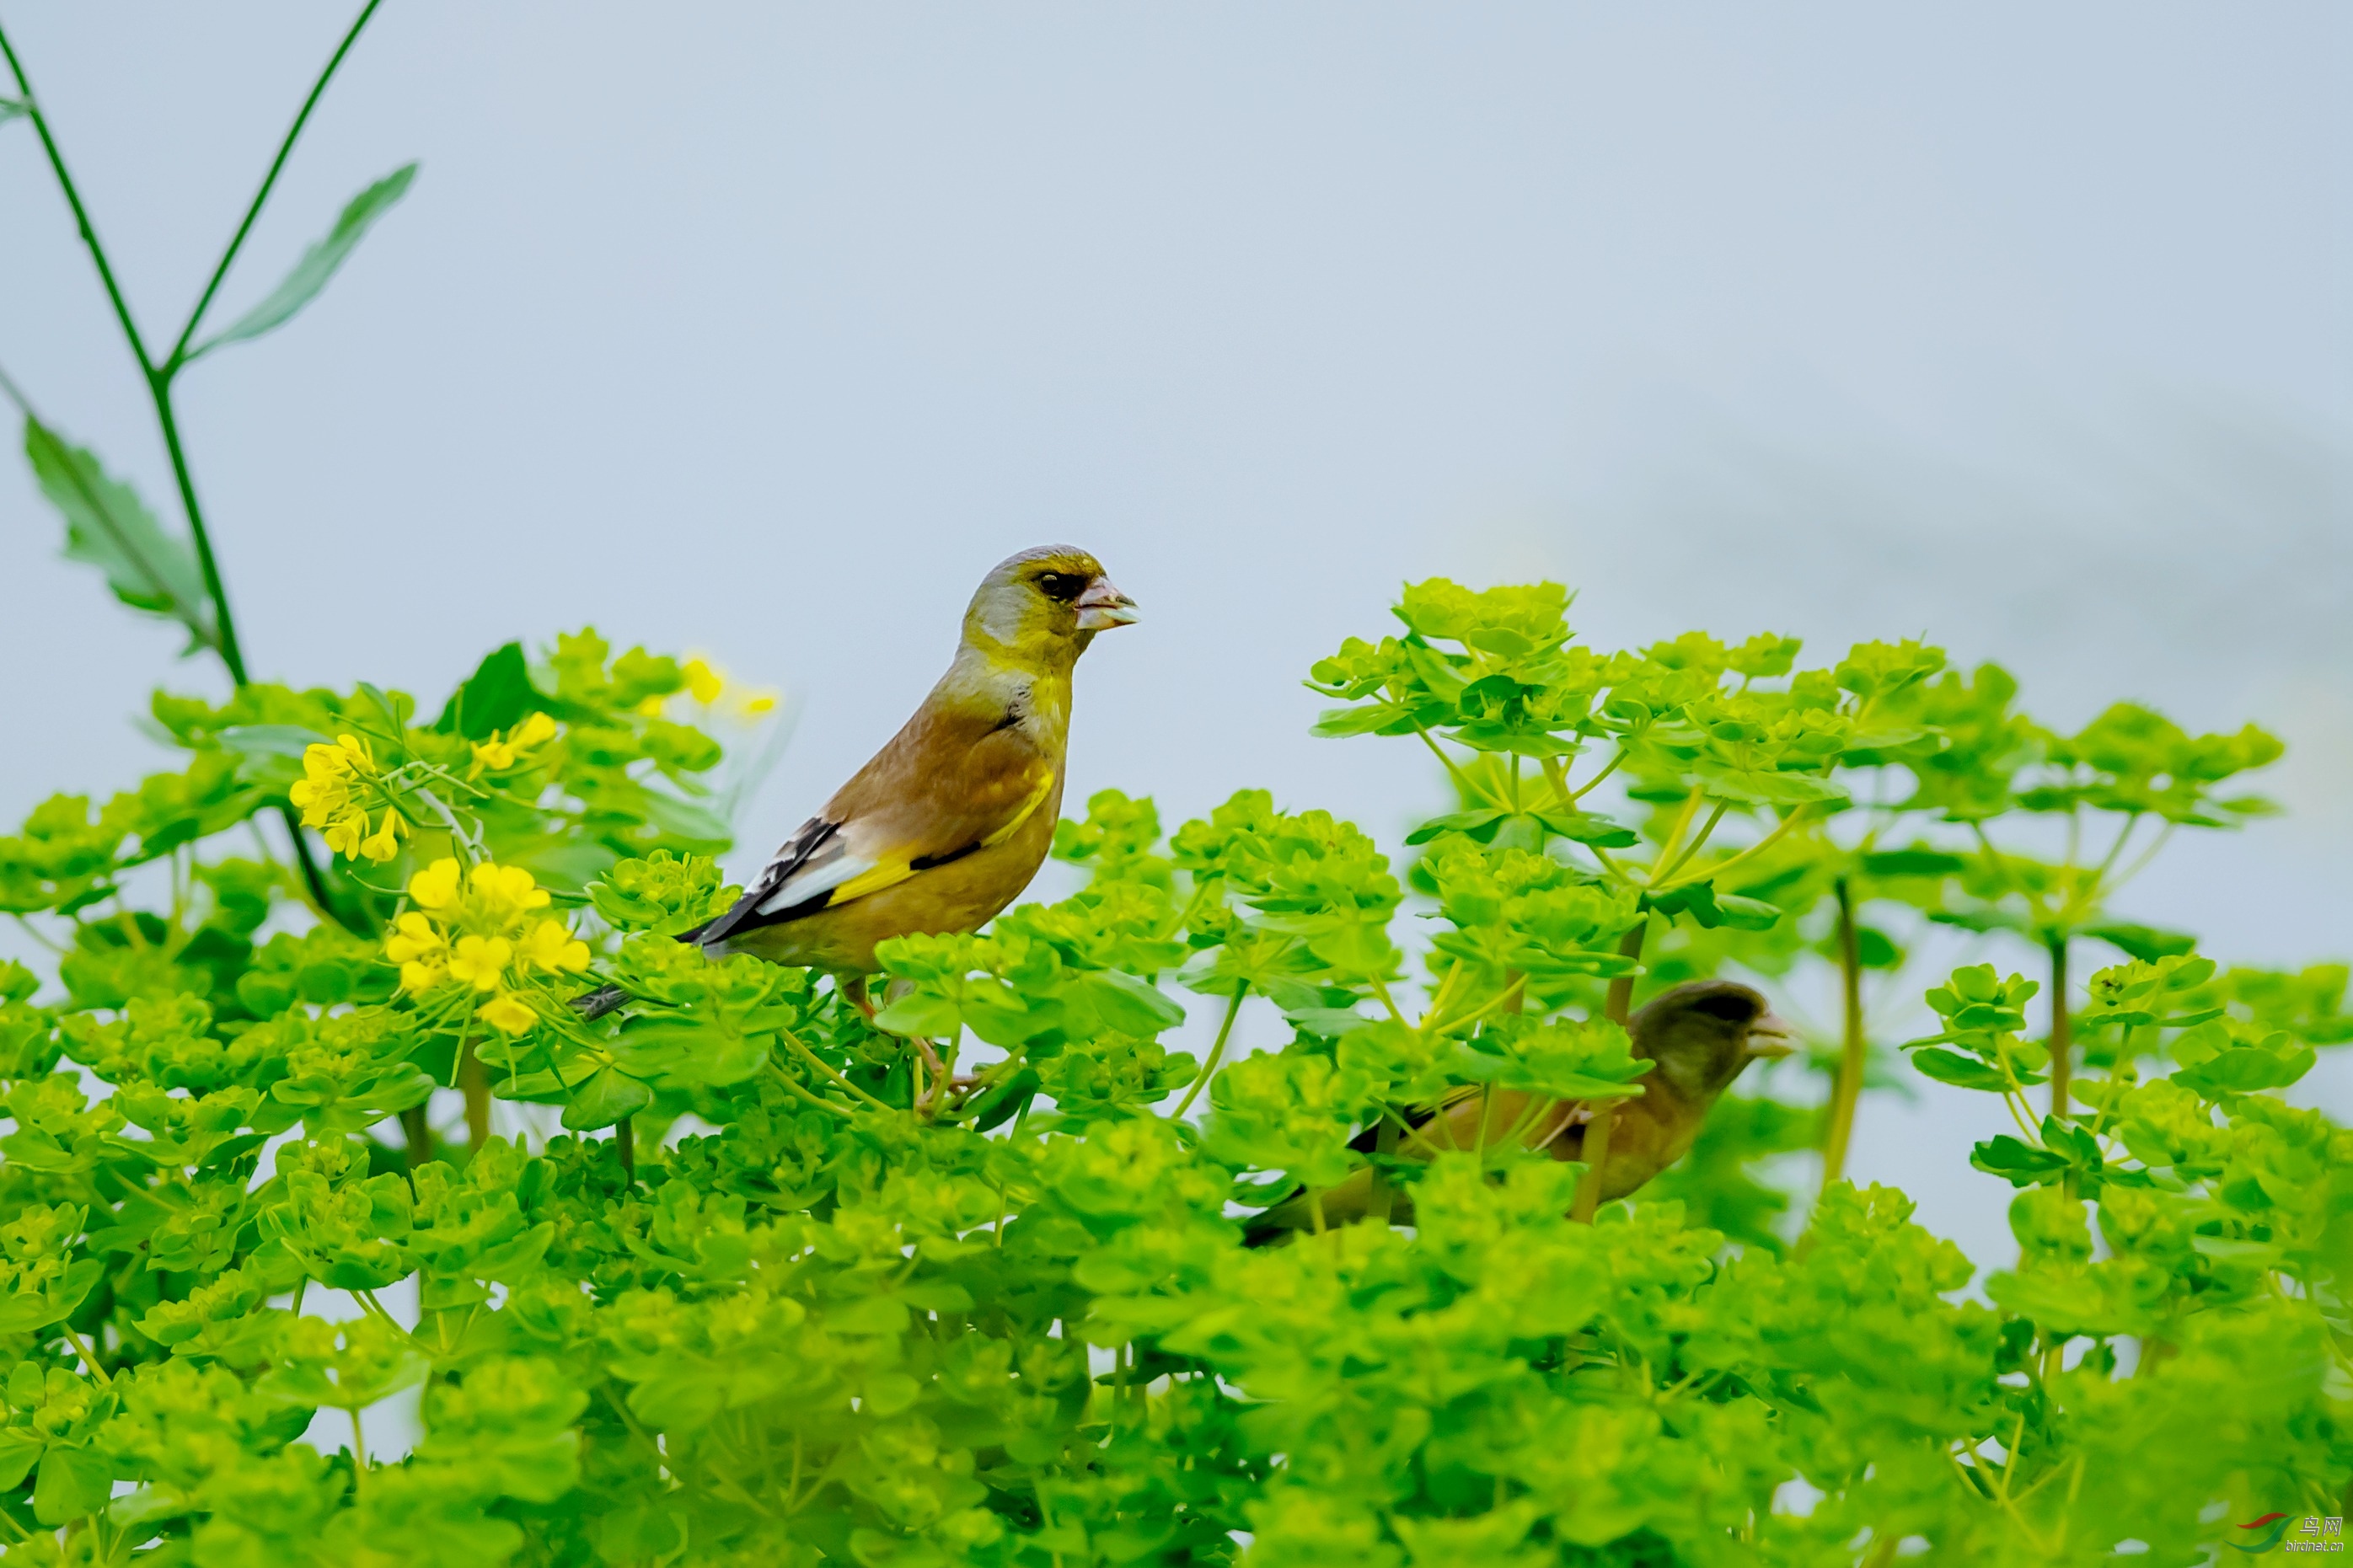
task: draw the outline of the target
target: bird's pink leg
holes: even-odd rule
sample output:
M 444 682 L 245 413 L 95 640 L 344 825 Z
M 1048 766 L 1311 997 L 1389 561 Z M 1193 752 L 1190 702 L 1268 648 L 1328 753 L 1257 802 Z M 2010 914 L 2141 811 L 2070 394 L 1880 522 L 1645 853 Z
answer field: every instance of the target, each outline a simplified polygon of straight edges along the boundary
M 871 1026 L 874 1021 L 876 1010 L 869 996 L 866 978 L 862 975 L 838 977 L 838 988 L 858 1009 Z

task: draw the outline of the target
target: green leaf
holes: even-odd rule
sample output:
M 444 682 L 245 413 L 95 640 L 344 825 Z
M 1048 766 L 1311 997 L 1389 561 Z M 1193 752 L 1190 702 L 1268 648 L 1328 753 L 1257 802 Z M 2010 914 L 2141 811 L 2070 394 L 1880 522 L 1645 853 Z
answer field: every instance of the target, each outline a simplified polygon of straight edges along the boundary
M 1939 1047 L 1915 1050 L 1911 1060 L 1923 1074 L 1936 1080 L 1966 1089 L 2001 1091 L 2009 1087 L 2008 1079 L 1993 1067 L 1974 1058 Z
M 1324 738 L 1344 738 L 1377 731 L 1392 724 L 1401 723 L 1410 716 L 1407 710 L 1387 701 L 1326 710 L 1311 731 L 1314 735 Z
M 1593 813 L 1581 813 L 1572 816 L 1552 813 L 1537 813 L 1537 818 L 1549 832 L 1575 842 L 1599 847 L 1611 848 L 1630 847 L 1639 841 L 1636 833 L 1606 817 Z
M 29 1429 L 0 1429 L 0 1488 L 12 1491 L 18 1488 L 38 1461 L 46 1447 L 40 1436 Z M 39 1399 L 37 1371 L 34 1392 L 26 1398 L 27 1405 Z M 20 1367 L 30 1364 L 20 1363 Z
M 1683 885 L 1659 894 L 1643 894 L 1644 907 L 1670 916 L 1684 914 L 1703 928 L 1712 930 L 1721 926 L 1750 931 L 1768 930 L 1778 922 L 1782 912 L 1777 906 L 1756 899 L 1715 892 L 1711 880 Z
M 2020 1187 L 2037 1185 L 2060 1178 L 2070 1168 L 2071 1161 L 2060 1154 L 2036 1148 L 2013 1136 L 2000 1135 L 1973 1147 L 1969 1162 L 1974 1168 L 2000 1176 Z
M 652 1093 L 646 1084 L 608 1066 L 591 1076 L 565 1108 L 561 1122 L 568 1131 L 584 1131 L 610 1126 L 639 1111 L 651 1102 Z
M 134 608 L 177 620 L 191 632 L 191 647 L 218 647 L 201 568 L 191 544 L 167 533 L 129 484 L 110 477 L 92 452 L 71 445 L 28 415 L 23 437 L 26 454 L 42 492 L 67 520 L 66 558 L 99 566 L 117 598 Z
M 20 100 L 11 98 L 0 97 L 0 124 L 4 124 L 10 119 L 28 115 L 27 106 Z
M 874 1021 L 876 1027 L 894 1035 L 929 1038 L 953 1037 L 962 1027 L 963 1020 L 955 1003 L 944 997 L 918 991 L 896 999 L 876 1012 Z
M 1081 984 L 1105 1024 L 1122 1033 L 1148 1037 L 1181 1024 L 1187 1016 L 1182 1005 L 1149 983 L 1138 977 L 1116 972 L 1099 972 L 1084 975 Z
M 530 681 L 526 658 L 520 642 L 511 641 L 487 655 L 472 675 L 454 692 L 432 728 L 438 733 L 458 733 L 470 740 L 480 740 L 514 725 L 533 711 L 548 710 L 549 704 Z
M 186 357 L 191 362 L 225 344 L 257 338 L 287 322 L 317 295 L 353 251 L 372 224 L 406 194 L 419 166 L 414 161 L 365 188 L 347 205 L 326 237 L 311 245 L 275 289 L 231 325 L 194 348 Z
M 2147 963 L 2154 963 L 2160 958 L 2186 954 L 2195 950 L 2197 938 L 2186 934 L 2163 931 L 2137 923 L 2114 922 L 2083 929 L 2082 934 L 2100 939 L 2122 950 L 2131 957 Z
M 1446 832 L 1461 832 L 1482 842 L 1493 840 L 1497 827 L 1513 814 L 1495 808 L 1478 808 L 1447 815 L 1426 820 L 1407 836 L 1405 842 L 1409 847 L 1421 846 Z
M 112 1471 L 107 1458 L 87 1448 L 58 1445 L 50 1447 L 39 1463 L 33 1499 L 35 1517 L 44 1525 L 60 1525 L 93 1513 L 106 1503 L 111 1491 Z
M 1868 852 L 1860 857 L 1861 868 L 1867 876 L 1884 879 L 1947 876 L 1958 874 L 1968 863 L 1961 857 L 1941 851 L 1915 847 L 1900 850 Z
M 1725 924 L 1735 929 L 1752 931 L 1770 930 L 1778 921 L 1782 912 L 1778 907 L 1764 900 L 1734 894 L 1716 893 L 1715 903 Z

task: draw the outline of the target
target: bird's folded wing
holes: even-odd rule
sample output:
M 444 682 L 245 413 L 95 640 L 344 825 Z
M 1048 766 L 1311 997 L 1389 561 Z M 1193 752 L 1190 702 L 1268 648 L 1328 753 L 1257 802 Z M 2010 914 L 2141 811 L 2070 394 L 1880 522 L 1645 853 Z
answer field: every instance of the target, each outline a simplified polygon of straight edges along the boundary
M 1004 841 L 1021 827 L 1051 795 L 1056 773 L 1043 759 L 1023 759 L 972 775 L 970 769 L 905 782 L 913 786 L 900 795 L 860 791 L 865 773 L 836 796 L 826 816 L 810 819 L 786 842 L 735 906 L 704 930 L 699 939 L 707 945 L 747 931 L 797 920 L 891 887 Z

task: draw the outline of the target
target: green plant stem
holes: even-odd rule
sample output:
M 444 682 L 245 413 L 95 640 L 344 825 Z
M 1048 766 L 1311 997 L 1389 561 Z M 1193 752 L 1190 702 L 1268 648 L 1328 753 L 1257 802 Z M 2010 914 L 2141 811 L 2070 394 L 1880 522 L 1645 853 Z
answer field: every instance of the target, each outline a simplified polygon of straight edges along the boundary
M 889 1106 L 855 1084 L 820 1058 L 789 1030 L 779 1030 L 778 1035 L 793 1051 L 814 1067 L 824 1076 L 873 1110 L 895 1112 L 896 1108 Z
M 1667 866 L 1652 879 L 1654 886 L 1667 885 L 1674 876 L 1705 844 L 1728 810 L 1729 802 L 1718 801 L 1704 825 Z
M 361 1477 L 367 1466 L 364 1440 L 360 1410 L 356 1407 L 347 1407 L 353 1435 L 353 1486 L 354 1501 L 357 1500 L 361 1487 Z
M 412 1172 L 429 1163 L 432 1155 L 432 1142 L 428 1114 L 426 1107 L 422 1105 L 399 1112 L 399 1120 L 406 1147 L 406 1164 Z
M 769 1070 L 785 1089 L 797 1100 L 841 1119 L 849 1119 L 855 1114 L 844 1107 L 816 1095 L 805 1086 L 783 1072 L 771 1058 L 768 1064 Z
M 100 1361 L 93 1348 L 68 1323 L 60 1322 L 59 1330 L 73 1345 L 90 1373 L 101 1385 L 111 1385 L 112 1379 Z
M 1842 994 L 1842 1030 L 1841 1053 L 1825 1130 L 1823 1186 L 1842 1179 L 1868 1058 L 1861 997 L 1861 972 L 1859 932 L 1850 879 L 1841 876 L 1833 883 L 1839 912 L 1837 931 Z
M 1249 982 L 1243 982 L 1237 984 L 1210 1051 L 1195 1079 L 1171 1114 L 1170 1120 L 1181 1119 L 1220 1064 L 1240 1007 L 1250 990 Z
M 2068 979 L 2069 937 L 2061 931 L 2046 939 L 2051 974 L 2050 1028 L 2051 1113 L 2063 1121 L 2068 1115 L 2072 1072 L 2072 1022 L 2067 994 Z
M 1681 884 L 1715 877 L 1770 847 L 1799 825 L 1804 815 L 1804 808 L 1800 807 L 1757 841 L 1711 866 L 1677 876 L 1662 885 L 1653 883 L 1653 889 L 1662 891 Z
M 186 363 L 189 345 L 213 300 L 259 215 L 310 117 L 344 58 L 380 5 L 382 0 L 367 0 L 321 73 L 286 133 L 259 187 L 190 315 L 163 369 L 167 377 Z
M 1491 793 L 1476 785 L 1445 752 L 1435 737 L 1425 728 L 1417 724 L 1414 731 L 1441 763 L 1467 802 L 1484 798 L 1499 809 L 1505 805 Z

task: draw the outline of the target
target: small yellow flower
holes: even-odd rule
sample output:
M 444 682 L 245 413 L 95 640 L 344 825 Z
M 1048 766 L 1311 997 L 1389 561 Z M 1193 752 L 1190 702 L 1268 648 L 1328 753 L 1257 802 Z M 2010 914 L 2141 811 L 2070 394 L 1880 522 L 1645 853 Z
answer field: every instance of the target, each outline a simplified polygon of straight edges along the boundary
M 364 801 L 365 781 L 375 777 L 378 770 L 364 742 L 345 733 L 334 744 L 314 743 L 306 748 L 303 757 L 304 776 L 290 788 L 289 799 L 301 813 L 302 825 L 321 830 L 331 851 L 350 859 L 359 857 L 370 833 Z
M 369 829 L 364 811 L 353 810 L 323 823 L 322 838 L 331 852 L 347 858 L 356 858 Z
M 469 935 L 459 937 L 446 967 L 451 980 L 482 992 L 497 991 L 501 987 L 507 966 L 514 958 L 514 945 L 504 937 Z
M 399 917 L 394 932 L 386 938 L 385 957 L 401 967 L 401 985 L 413 994 L 431 989 L 448 978 L 448 948 L 446 937 L 422 913 L 408 911 Z
M 586 943 L 575 938 L 560 921 L 546 918 L 539 921 L 521 943 L 518 951 L 522 965 L 552 973 L 577 973 L 588 967 L 589 952 Z
M 442 858 L 411 877 L 407 891 L 412 901 L 421 909 L 437 911 L 446 910 L 457 900 L 461 880 L 460 864 L 453 858 Z
M 725 689 L 726 682 L 722 675 L 704 659 L 690 658 L 682 668 L 690 696 L 698 704 L 707 707 L 715 704 Z
M 523 868 L 484 863 L 464 869 L 456 859 L 444 858 L 415 874 L 407 886 L 415 908 L 401 914 L 386 942 L 385 956 L 401 966 L 402 985 L 414 995 L 448 985 L 461 986 L 475 994 L 477 1016 L 505 1035 L 521 1035 L 534 1026 L 539 1016 L 520 991 L 537 974 L 575 973 L 587 969 L 590 954 L 586 944 L 574 937 L 561 919 L 533 914 L 551 903 L 551 897 Z
M 521 724 L 502 735 L 495 732 L 488 740 L 472 743 L 471 748 L 476 765 L 474 772 L 502 771 L 514 767 L 533 751 L 554 737 L 558 731 L 554 721 L 544 712 L 533 712 Z
M 552 895 L 538 887 L 529 871 L 520 867 L 503 867 L 485 862 L 473 867 L 467 877 L 466 903 L 487 923 L 499 926 L 510 925 L 525 911 L 547 906 Z
M 376 864 L 383 864 L 395 858 L 398 852 L 396 840 L 399 836 L 409 831 L 408 826 L 396 810 L 386 808 L 381 826 L 375 833 L 363 839 L 357 847 L 361 856 Z
M 530 1030 L 537 1020 L 531 1008 L 512 994 L 503 993 L 479 1009 L 479 1016 L 485 1023 L 505 1034 L 519 1035 Z

